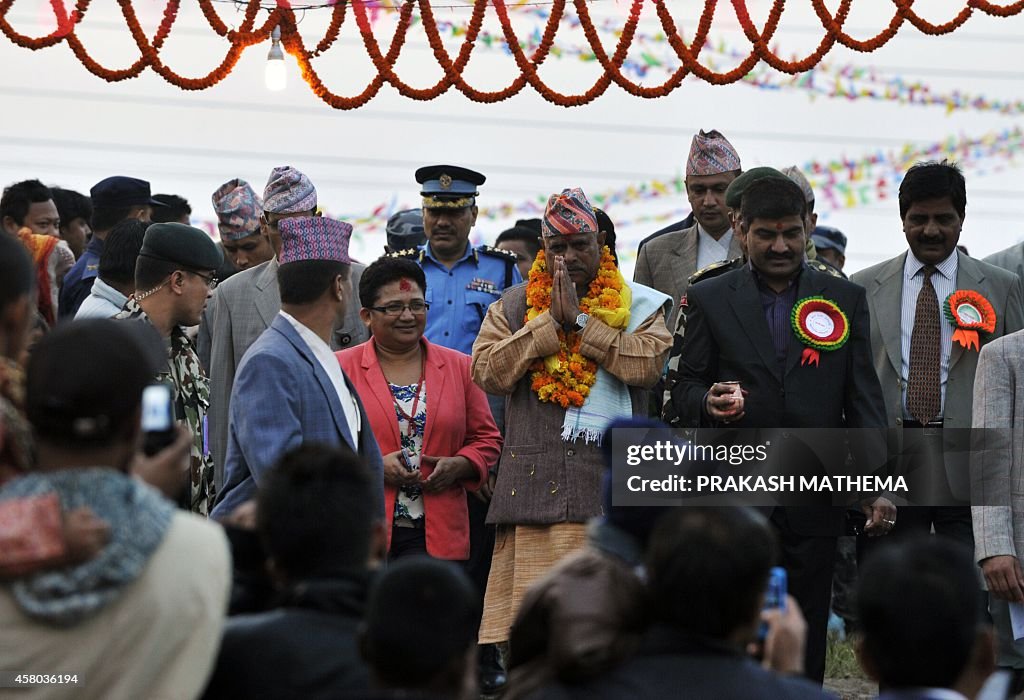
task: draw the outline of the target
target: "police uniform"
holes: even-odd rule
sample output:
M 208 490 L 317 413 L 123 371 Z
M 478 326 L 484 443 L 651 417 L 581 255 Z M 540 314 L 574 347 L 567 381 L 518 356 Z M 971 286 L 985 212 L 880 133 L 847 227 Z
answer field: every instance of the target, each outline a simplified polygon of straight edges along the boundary
M 392 255 L 415 260 L 425 272 L 427 285 L 425 300 L 430 304 L 424 336 L 433 343 L 470 354 L 488 307 L 499 298 L 504 289 L 523 281 L 517 267 L 515 254 L 486 245 L 474 247 L 468 243 L 464 254 L 450 269 L 435 257 L 429 242 L 417 248 L 401 251 Z M 454 166 L 429 166 L 416 171 L 416 179 L 422 186 L 423 208 L 461 208 L 474 206 L 478 185 L 483 184 L 486 177 L 471 170 Z
M 185 423 L 193 437 L 190 455 L 190 477 L 188 493 L 183 493 L 178 505 L 201 515 L 208 515 L 215 499 L 214 464 L 209 448 L 207 418 L 211 385 L 201 365 L 194 345 L 182 326 L 175 326 L 171 331 L 168 350 L 168 364 L 156 375 L 156 381 L 173 387 L 176 418 Z M 165 223 L 151 225 L 146 233 L 140 254 L 171 261 L 193 270 L 216 270 L 223 261 L 223 254 L 205 232 L 182 224 Z M 123 311 L 114 318 L 120 320 L 151 321 L 134 297 L 129 298 Z
M 93 285 L 98 277 L 98 265 L 104 246 L 104 241 L 94 234 L 83 253 L 64 277 L 58 303 L 58 317 L 63 318 L 73 318 L 78 309 L 90 293 Z M 136 206 L 144 206 L 163 207 L 165 204 L 151 197 L 150 184 L 143 180 L 122 176 L 112 176 L 101 181 L 91 188 L 90 195 L 93 207 L 97 209 L 115 209 Z

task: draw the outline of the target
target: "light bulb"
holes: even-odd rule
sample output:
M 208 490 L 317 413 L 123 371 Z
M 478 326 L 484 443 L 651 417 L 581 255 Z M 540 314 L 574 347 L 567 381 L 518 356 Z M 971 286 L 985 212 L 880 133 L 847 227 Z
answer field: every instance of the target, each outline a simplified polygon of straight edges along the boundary
M 287 85 L 287 73 L 285 63 L 283 58 L 268 58 L 265 70 L 265 83 L 268 90 L 273 91 L 281 91 L 285 89 Z
M 265 84 L 268 90 L 273 91 L 281 91 L 285 89 L 287 85 L 287 74 L 284 56 L 280 43 L 280 27 L 275 27 L 272 34 L 272 45 L 267 58 L 267 63 L 265 69 Z

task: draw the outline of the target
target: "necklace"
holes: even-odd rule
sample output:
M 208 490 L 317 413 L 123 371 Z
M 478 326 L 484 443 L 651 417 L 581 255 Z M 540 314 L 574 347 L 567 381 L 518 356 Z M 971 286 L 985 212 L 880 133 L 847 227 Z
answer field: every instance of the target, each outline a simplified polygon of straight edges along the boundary
M 417 409 L 419 404 L 421 392 L 425 378 L 424 361 L 421 354 L 421 365 L 419 378 L 415 388 L 414 395 L 410 412 L 406 413 L 396 395 L 392 384 L 388 380 L 388 387 L 391 394 L 394 406 L 401 417 L 407 421 L 407 435 L 411 438 L 415 436 L 416 428 L 414 419 L 417 414 Z

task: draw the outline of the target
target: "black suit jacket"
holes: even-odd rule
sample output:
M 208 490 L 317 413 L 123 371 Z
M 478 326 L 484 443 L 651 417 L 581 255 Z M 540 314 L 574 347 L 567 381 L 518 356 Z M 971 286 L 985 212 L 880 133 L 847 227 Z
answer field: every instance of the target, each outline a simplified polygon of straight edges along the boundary
M 821 352 L 818 366 L 800 364 L 805 345 L 791 332 L 784 368 L 779 366 L 754 276 L 748 265 L 720 276 L 698 283 L 688 289 L 687 331 L 680 357 L 680 380 L 673 389 L 672 401 L 685 426 L 712 427 L 716 425 L 704 411 L 704 395 L 715 381 L 738 380 L 747 391 L 743 418 L 728 425 L 734 428 L 868 428 L 879 429 L 871 441 L 852 440 L 859 473 L 869 473 L 885 463 L 884 429 L 886 425 L 883 396 L 872 362 L 869 315 L 864 288 L 852 283 L 805 267 L 799 276 L 796 300 L 819 295 L 838 304 L 850 321 L 850 338 L 839 350 Z M 838 534 L 843 514 L 832 509 L 800 508 L 788 514 L 795 531 L 809 535 Z M 840 439 L 826 448 L 825 454 L 815 450 L 827 472 L 842 473 L 847 449 Z
M 371 672 L 358 651 L 358 630 L 363 617 L 369 581 L 369 575 L 339 573 L 335 578 L 302 580 L 291 588 L 279 608 L 262 613 L 233 616 L 226 621 L 218 657 L 204 697 L 208 700 L 224 698 L 282 698 L 324 699 L 346 697 L 363 697 L 369 694 Z
M 553 683 L 527 695 L 528 700 L 619 700 L 623 698 L 684 698 L 696 700 L 816 700 L 832 697 L 819 686 L 805 679 L 779 675 L 764 669 L 752 659 L 718 640 L 696 637 L 669 625 L 656 624 L 647 632 L 635 657 L 593 680 L 577 684 Z

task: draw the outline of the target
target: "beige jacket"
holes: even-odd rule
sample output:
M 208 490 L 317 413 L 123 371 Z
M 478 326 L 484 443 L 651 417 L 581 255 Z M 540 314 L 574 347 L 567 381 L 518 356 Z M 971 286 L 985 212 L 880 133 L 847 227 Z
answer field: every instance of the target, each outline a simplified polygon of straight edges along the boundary
M 689 228 L 661 235 L 645 244 L 639 251 L 634 271 L 634 281 L 672 296 L 672 305 L 666 321 L 668 329 L 674 329 L 679 310 L 680 300 L 688 286 L 688 280 L 697 270 L 699 236 L 697 224 Z M 738 235 L 734 235 L 729 250 L 729 261 L 739 257 L 743 254 Z
M 71 698 L 82 700 L 188 699 L 198 697 L 206 685 L 219 645 L 231 582 L 231 564 L 227 540 L 220 526 L 192 514 L 177 511 L 163 541 L 138 580 L 128 586 L 120 598 L 80 624 L 66 629 L 46 626 L 26 617 L 15 603 L 8 588 L 0 588 L 0 666 L 3 670 L 29 674 L 65 674 L 78 676 L 78 686 L 52 685 L 26 689 L 0 689 L 0 697 L 15 700 Z
M 555 403 L 540 402 L 530 387 L 530 364 L 559 350 L 557 324 L 547 311 L 524 325 L 526 284 L 507 289 L 500 300 L 489 307 L 473 350 L 472 379 L 488 393 L 506 396 L 506 428 L 496 483 L 486 521 L 493 524 L 544 525 L 565 522 L 584 522 L 601 513 L 601 480 L 605 463 L 599 445 L 579 440 L 570 443 L 560 440 L 565 410 Z M 662 308 L 645 318 L 632 333 L 611 328 L 593 317 L 581 334 L 581 353 L 593 360 L 630 389 L 633 416 L 646 413 L 648 390 L 659 379 L 671 341 Z

